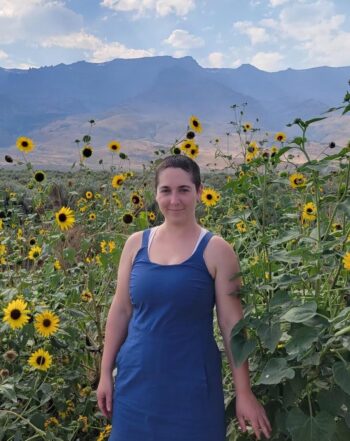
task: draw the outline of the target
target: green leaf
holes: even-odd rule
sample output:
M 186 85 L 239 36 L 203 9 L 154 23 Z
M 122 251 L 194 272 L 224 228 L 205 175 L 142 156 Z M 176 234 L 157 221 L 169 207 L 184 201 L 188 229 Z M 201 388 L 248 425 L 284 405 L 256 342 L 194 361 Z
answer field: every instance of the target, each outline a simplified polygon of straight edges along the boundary
M 342 202 L 338 205 L 339 210 L 343 212 L 349 219 L 350 217 L 350 198 L 348 198 Z
M 350 396 L 345 393 L 341 388 L 335 385 L 329 390 L 322 390 L 318 393 L 317 400 L 318 405 L 320 409 L 326 411 L 334 416 L 339 416 L 343 415 L 344 411 L 341 407 L 350 409 Z
M 319 333 L 318 329 L 308 327 L 303 325 L 292 333 L 291 338 L 288 342 L 285 347 L 287 352 L 289 356 L 294 357 L 298 356 L 298 360 L 300 360 L 304 354 L 303 353 L 311 347 L 312 343 L 318 340 Z
M 287 429 L 291 433 L 293 441 L 330 441 L 335 432 L 336 428 L 335 422 L 333 417 L 324 411 L 319 412 L 316 416 L 317 417 L 305 415 L 300 409 L 294 408 L 288 414 L 286 422 Z
M 249 339 L 245 338 L 243 331 L 231 337 L 230 344 L 234 362 L 237 367 L 241 366 L 247 359 L 252 352 L 253 352 L 257 345 L 257 341 L 255 338 Z
M 336 430 L 334 435 L 332 439 L 332 441 L 349 441 L 349 428 L 344 421 L 344 420 L 341 419 L 336 422 Z
M 291 308 L 291 309 L 281 316 L 281 320 L 283 320 L 289 322 L 300 323 L 310 319 L 316 315 L 317 306 L 317 302 L 311 301 L 313 302 L 308 302 L 300 306 Z
M 17 403 L 17 398 L 16 393 L 14 387 L 14 385 L 6 383 L 1 385 L 0 386 L 0 394 L 3 394 L 5 397 L 13 402 Z
M 282 332 L 280 328 L 280 325 L 276 323 L 276 324 L 269 325 L 261 322 L 259 327 L 258 325 L 257 332 L 261 340 L 265 346 L 266 347 L 272 352 L 273 352 L 277 345 L 282 335 Z
M 71 248 L 67 248 L 63 250 L 63 256 L 66 261 L 71 264 L 75 263 L 75 259 L 76 253 L 75 249 Z
M 350 111 L 350 104 L 348 104 L 344 109 L 342 113 L 342 115 L 343 115 L 348 112 Z
M 288 234 L 283 235 L 281 238 L 277 239 L 274 240 L 270 242 L 271 246 L 276 246 L 294 239 L 296 239 L 300 237 L 300 231 L 297 229 L 295 229 L 290 231 L 289 230 Z
M 343 391 L 350 395 L 350 365 L 347 366 L 344 362 L 340 361 L 334 364 L 332 369 L 335 383 L 339 385 Z
M 311 124 L 315 122 L 317 122 L 325 119 L 328 117 L 318 117 L 305 121 L 305 127 L 307 127 Z
M 290 379 L 294 378 L 295 371 L 287 365 L 287 360 L 283 358 L 271 358 L 267 363 L 262 372 L 261 375 L 256 384 L 279 384 L 282 380 L 286 379 Z

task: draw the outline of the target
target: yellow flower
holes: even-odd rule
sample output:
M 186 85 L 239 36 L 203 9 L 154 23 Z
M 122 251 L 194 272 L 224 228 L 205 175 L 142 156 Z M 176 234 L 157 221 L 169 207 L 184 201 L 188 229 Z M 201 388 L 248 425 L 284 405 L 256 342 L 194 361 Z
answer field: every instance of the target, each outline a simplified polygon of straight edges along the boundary
M 4 220 L 0 219 L 0 230 L 3 230 L 3 221 Z
M 250 154 L 252 153 L 247 153 L 245 157 L 246 162 L 249 163 L 254 159 L 254 155 Z
M 294 188 L 298 188 L 303 187 L 306 185 L 306 178 L 303 174 L 299 173 L 295 173 L 289 176 L 290 185 Z
M 23 236 L 23 231 L 20 227 L 17 231 L 17 239 L 20 240 Z
M 347 252 L 344 256 L 342 261 L 344 265 L 344 267 L 346 270 L 350 270 L 350 252 Z
M 34 260 L 40 256 L 42 251 L 42 248 L 39 246 L 34 246 L 30 248 L 28 255 L 28 259 L 33 260 Z
M 190 127 L 194 132 L 201 133 L 202 129 L 202 127 L 197 117 L 193 115 L 190 117 L 189 124 Z
M 90 146 L 86 146 L 88 145 L 84 146 L 81 150 L 81 153 L 83 158 L 87 158 L 91 157 L 93 152 L 93 148 Z
M 276 154 L 278 152 L 278 148 L 276 146 L 272 146 L 270 149 L 270 154 L 272 159 Z
M 241 233 L 243 233 L 247 231 L 246 224 L 242 221 L 241 221 L 236 224 L 236 226 L 237 230 Z
M 125 176 L 121 174 L 119 175 L 115 175 L 112 180 L 112 187 L 114 188 L 118 188 L 122 185 L 125 180 Z
M 35 325 L 34 323 L 35 328 L 39 334 L 40 334 L 44 337 L 48 337 L 51 335 L 55 334 L 57 332 L 60 319 L 57 315 L 49 311 L 45 311 L 35 316 Z
M 133 222 L 134 218 L 133 214 L 128 212 L 123 215 L 122 219 L 125 224 L 131 224 Z
M 197 157 L 199 153 L 199 149 L 198 145 L 193 145 L 195 146 L 190 149 L 186 149 L 185 152 L 185 154 L 192 159 L 196 158 Z
M 89 216 L 89 220 L 92 221 L 96 220 L 96 214 L 94 213 L 90 213 Z
M 186 140 L 182 142 L 180 146 L 180 149 L 186 153 L 186 152 L 191 150 L 191 149 L 195 148 L 196 145 L 194 141 L 192 140 Z
M 23 152 L 27 153 L 33 150 L 35 146 L 34 142 L 29 138 L 25 137 L 19 137 L 16 142 L 16 145 L 19 150 Z
M 259 151 L 259 148 L 256 142 L 255 141 L 251 141 L 248 146 L 247 149 L 247 155 L 250 154 L 253 159 L 258 153 Z
M 252 124 L 249 122 L 247 122 L 243 124 L 243 130 L 246 131 L 252 130 Z
M 93 198 L 93 193 L 91 191 L 87 191 L 85 194 L 86 199 L 87 199 L 89 200 Z
M 39 370 L 46 371 L 48 370 L 52 363 L 52 358 L 48 351 L 41 349 L 39 349 L 33 353 L 30 357 L 28 361 L 29 365 Z
M 335 232 L 342 231 L 342 225 L 339 223 L 332 223 L 332 232 Z
M 275 141 L 282 142 L 286 141 L 286 134 L 283 132 L 277 132 L 274 137 Z
M 88 290 L 84 290 L 81 295 L 81 297 L 82 301 L 87 302 L 91 302 L 93 297 L 92 293 Z
M 316 219 L 317 209 L 315 205 L 311 202 L 307 203 L 306 203 L 303 208 L 302 218 L 306 220 L 312 221 Z
M 3 309 L 4 314 L 3 321 L 7 323 L 12 329 L 20 328 L 24 326 L 29 320 L 29 312 L 30 312 L 27 308 L 27 303 L 21 299 L 16 299 L 9 303 L 6 308 Z
M 62 230 L 66 230 L 72 227 L 75 222 L 74 212 L 68 207 L 62 207 L 55 215 L 57 224 L 61 229 Z
M 46 419 L 44 423 L 45 430 L 46 428 L 47 430 L 49 426 L 58 426 L 59 424 L 59 422 L 57 418 L 55 417 L 51 417 L 47 419 Z
M 82 424 L 82 429 L 81 427 L 82 432 L 88 432 L 88 418 L 86 416 L 80 415 L 79 414 L 78 421 L 79 422 L 83 423 Z
M 61 265 L 59 260 L 57 258 L 54 262 L 54 268 L 55 270 L 59 270 L 61 269 Z
M 216 205 L 219 199 L 219 195 L 214 189 L 210 188 L 204 188 L 201 195 L 201 200 L 205 206 L 206 205 L 208 207 Z
M 35 171 L 34 177 L 35 181 L 40 183 L 44 181 L 46 177 L 45 173 L 42 171 L 37 171 L 36 173 Z
M 121 146 L 119 142 L 115 141 L 111 141 L 110 143 L 109 141 L 108 148 L 113 152 L 118 152 L 120 150 Z
M 5 256 L 7 252 L 7 248 L 6 245 L 2 244 L 0 244 L 0 256 Z
M 82 213 L 84 213 L 87 209 L 89 207 L 85 206 L 81 206 L 83 207 L 80 207 L 79 211 Z
M 140 194 L 136 192 L 133 192 L 130 197 L 130 200 L 133 205 L 140 206 L 142 202 L 142 200 Z
M 148 211 L 147 214 L 148 219 L 151 223 L 152 222 L 155 220 L 156 216 L 154 212 L 152 211 Z
M 104 239 L 100 244 L 102 253 L 111 253 L 116 247 L 116 245 L 114 241 L 108 241 L 108 244 Z

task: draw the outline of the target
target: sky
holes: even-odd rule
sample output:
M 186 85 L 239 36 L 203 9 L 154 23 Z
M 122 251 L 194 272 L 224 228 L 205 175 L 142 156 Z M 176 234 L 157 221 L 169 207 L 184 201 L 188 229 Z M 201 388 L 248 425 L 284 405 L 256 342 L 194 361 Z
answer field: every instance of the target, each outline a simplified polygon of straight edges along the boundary
M 350 0 L 148 0 L 0 0 L 0 67 L 26 69 L 33 67 L 50 66 L 62 63 L 69 64 L 83 60 L 95 63 L 102 63 L 117 58 L 133 58 L 164 55 L 176 57 L 191 56 L 203 67 L 234 68 L 247 63 L 266 71 L 280 71 L 288 68 L 301 69 L 323 66 L 350 66 Z

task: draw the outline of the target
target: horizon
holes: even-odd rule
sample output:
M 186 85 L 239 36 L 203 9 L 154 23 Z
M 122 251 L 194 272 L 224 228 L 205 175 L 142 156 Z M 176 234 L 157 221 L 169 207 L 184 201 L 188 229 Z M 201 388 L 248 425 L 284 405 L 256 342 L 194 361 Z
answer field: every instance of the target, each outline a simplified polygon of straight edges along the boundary
M 203 68 L 236 68 L 248 64 L 266 72 L 280 72 L 288 69 L 303 70 L 318 67 L 345 67 L 350 65 L 350 2 L 345 0 L 248 0 L 244 2 L 237 0 L 168 0 L 92 0 L 88 2 L 77 0 L 23 0 L 0 0 L 0 66 L 4 69 L 17 69 L 24 70 L 58 65 L 62 63 L 68 65 L 81 61 L 98 64 L 117 59 L 126 59 L 159 56 L 171 56 L 175 58 L 190 56 Z

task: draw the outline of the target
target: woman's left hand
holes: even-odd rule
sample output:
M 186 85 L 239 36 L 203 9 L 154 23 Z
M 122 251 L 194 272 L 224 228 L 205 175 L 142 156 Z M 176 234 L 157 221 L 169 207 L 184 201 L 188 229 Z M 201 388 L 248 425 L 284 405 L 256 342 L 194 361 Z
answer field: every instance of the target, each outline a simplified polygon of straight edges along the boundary
M 246 422 L 250 423 L 253 429 L 258 440 L 259 440 L 262 432 L 266 438 L 269 438 L 271 433 L 271 426 L 267 416 L 264 408 L 261 404 L 256 398 L 252 391 L 237 394 L 236 399 L 236 415 L 241 429 L 244 433 L 247 429 L 246 426 Z

